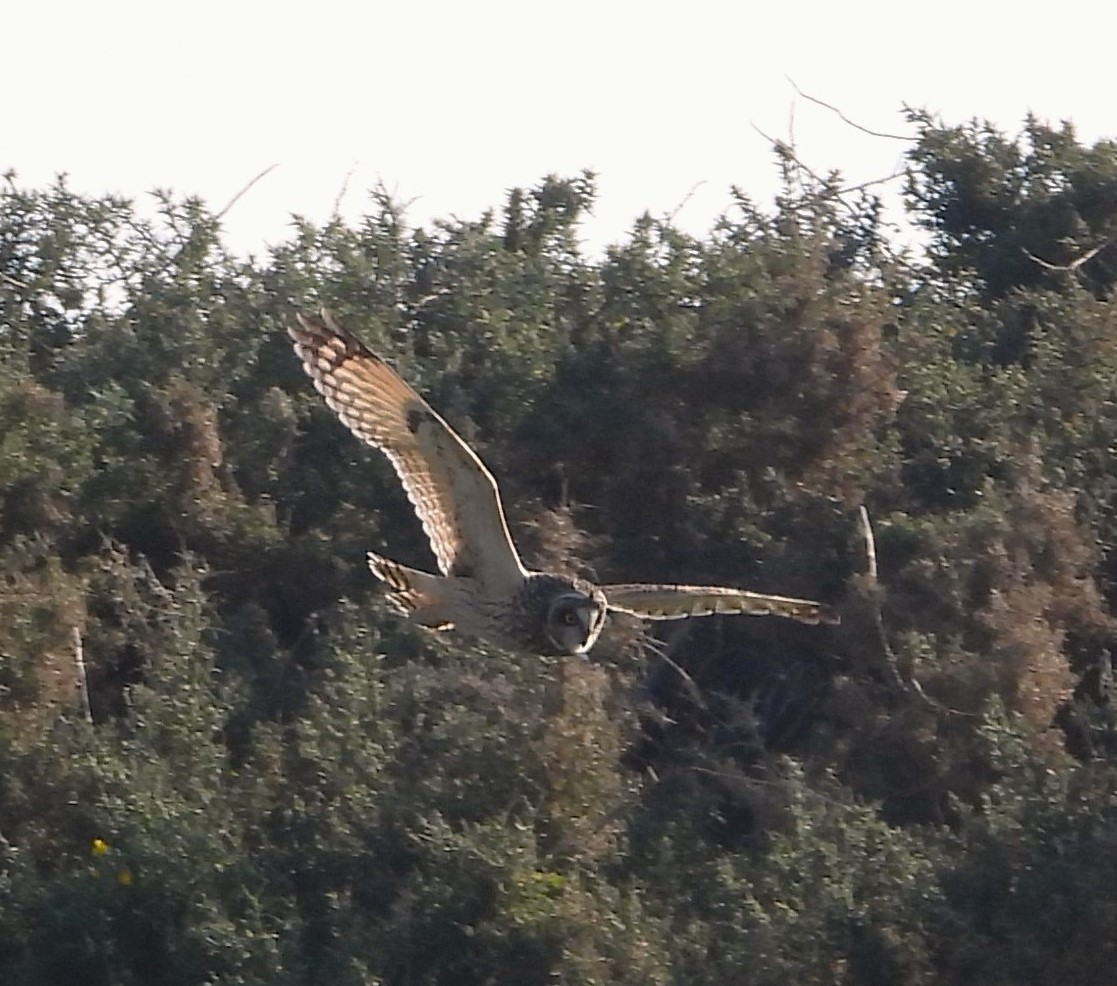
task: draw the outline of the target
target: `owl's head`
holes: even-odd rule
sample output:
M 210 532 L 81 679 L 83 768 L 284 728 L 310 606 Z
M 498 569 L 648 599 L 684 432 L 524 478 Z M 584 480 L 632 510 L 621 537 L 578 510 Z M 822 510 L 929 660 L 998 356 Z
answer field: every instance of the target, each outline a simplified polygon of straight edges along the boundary
M 585 654 L 595 643 L 604 625 L 607 608 L 605 596 L 594 588 L 585 593 L 575 587 L 552 598 L 547 609 L 544 631 L 546 637 L 559 653 L 571 655 Z

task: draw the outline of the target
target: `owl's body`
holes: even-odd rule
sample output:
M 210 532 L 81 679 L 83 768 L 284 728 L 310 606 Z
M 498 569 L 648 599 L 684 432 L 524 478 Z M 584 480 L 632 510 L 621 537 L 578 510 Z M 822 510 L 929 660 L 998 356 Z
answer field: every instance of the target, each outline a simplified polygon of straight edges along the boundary
M 488 593 L 483 583 L 471 576 L 437 576 L 407 567 L 369 552 L 368 560 L 371 571 L 389 587 L 391 600 L 398 610 L 422 626 L 438 629 L 452 626 L 459 631 L 488 641 L 502 647 L 549 655 L 569 652 L 561 643 L 562 631 L 572 630 L 586 641 L 584 650 L 593 644 L 603 624 L 606 604 L 603 594 L 588 582 L 540 572 L 525 572 L 520 585 L 511 597 Z M 559 640 L 547 632 L 549 612 L 556 602 L 566 600 L 575 608 L 587 600 L 581 608 L 587 615 L 587 621 L 565 625 L 560 622 L 553 628 Z
M 508 532 L 495 480 L 472 450 L 389 366 L 343 330 L 324 309 L 318 318 L 303 316 L 289 330 L 302 364 L 327 403 L 355 435 L 388 455 L 431 543 L 441 575 L 422 572 L 370 553 L 370 570 L 388 585 L 394 603 L 420 625 L 437 628 L 449 626 L 501 646 L 541 654 L 581 654 L 594 645 L 609 609 L 655 620 L 722 613 L 775 614 L 808 623 L 837 622 L 832 612 L 817 602 L 720 587 L 639 584 L 596 586 L 584 580 L 524 569 Z

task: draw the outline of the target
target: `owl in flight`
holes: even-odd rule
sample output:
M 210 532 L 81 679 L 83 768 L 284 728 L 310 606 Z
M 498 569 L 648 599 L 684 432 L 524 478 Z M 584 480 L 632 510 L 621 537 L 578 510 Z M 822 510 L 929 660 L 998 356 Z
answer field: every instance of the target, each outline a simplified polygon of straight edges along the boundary
M 821 603 L 724 587 L 643 584 L 595 585 L 582 579 L 525 569 L 508 532 L 496 481 L 481 460 L 452 429 L 393 369 L 337 324 L 325 308 L 316 316 L 297 316 L 297 324 L 288 329 L 296 353 L 315 386 L 342 421 L 359 439 L 382 451 L 391 462 L 421 522 L 437 560 L 440 576 L 416 570 L 369 552 L 367 561 L 373 574 L 388 585 L 393 603 L 420 625 L 439 628 L 450 626 L 501 646 L 544 655 L 584 655 L 596 641 L 610 610 L 655 621 L 714 614 L 778 615 L 811 624 L 838 622 L 836 616 Z

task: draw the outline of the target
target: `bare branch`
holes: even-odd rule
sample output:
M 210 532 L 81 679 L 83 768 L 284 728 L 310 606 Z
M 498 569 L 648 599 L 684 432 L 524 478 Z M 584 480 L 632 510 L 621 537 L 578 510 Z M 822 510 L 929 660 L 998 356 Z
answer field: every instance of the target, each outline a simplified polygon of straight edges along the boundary
M 867 560 L 867 575 L 874 584 L 878 584 L 878 573 L 875 537 L 867 509 L 863 503 L 859 508 L 859 520 L 865 545 Z
M 253 178 L 236 193 L 229 201 L 214 217 L 215 221 L 223 218 L 242 197 L 261 180 L 278 167 L 278 162 L 267 167 Z
M 659 658 L 674 671 L 682 682 L 690 699 L 695 706 L 703 710 L 707 710 L 707 706 L 703 698 L 701 691 L 691 675 L 672 658 L 671 654 L 685 637 L 689 635 L 689 629 L 684 622 L 673 629 L 670 640 L 664 643 L 656 640 L 652 635 L 644 633 L 642 642 L 644 646 Z
M 807 100 L 833 112 L 846 124 L 866 134 L 871 136 L 908 142 L 915 142 L 916 138 L 910 136 L 876 131 L 859 124 L 847 117 L 841 109 L 803 91 L 789 75 L 784 76 L 799 96 Z
M 1022 248 L 1022 252 L 1035 263 L 1047 270 L 1073 272 L 1092 259 L 1111 242 L 1107 241 L 1090 250 L 1067 265 L 1056 265 L 1039 258 L 1026 249 Z
M 348 191 L 350 181 L 357 167 L 356 162 L 346 173 L 344 177 L 340 188 L 334 200 L 332 210 L 330 215 L 332 219 L 338 219 L 340 215 L 340 209 L 341 203 Z
M 26 290 L 30 290 L 30 285 L 16 279 L 0 271 L 0 279 L 10 286 Z
M 926 693 L 917 679 L 912 675 L 905 676 L 901 672 L 898 659 L 889 642 L 880 605 L 876 603 L 873 608 L 873 616 L 881 652 L 891 677 L 896 685 L 905 691 L 913 693 L 924 703 L 938 711 L 959 716 L 970 716 L 968 713 L 946 707 Z M 865 545 L 867 564 L 866 576 L 875 590 L 878 586 L 878 568 L 875 538 L 867 508 L 862 504 L 859 508 L 859 523 Z
M 87 723 L 92 724 L 93 720 L 84 659 L 83 642 L 79 626 L 73 626 L 72 635 L 77 676 L 79 697 L 84 717 Z
M 703 179 L 695 183 L 689 190 L 683 198 L 667 216 L 667 222 L 673 222 L 681 210 L 686 206 L 697 191 L 702 187 L 707 184 L 707 180 Z
M 900 672 L 897 658 L 890 645 L 885 628 L 880 604 L 876 601 L 873 608 L 873 615 L 881 652 L 894 683 L 904 690 L 913 690 Z M 863 503 L 859 508 L 858 517 L 865 548 L 867 563 L 866 575 L 875 591 L 879 585 L 875 537 L 867 509 Z M 926 699 L 921 687 L 913 680 L 914 690 Z
M 805 172 L 820 185 L 825 186 L 827 182 L 808 165 L 800 159 L 793 144 L 770 136 L 754 122 L 750 121 L 750 125 L 754 131 L 772 145 L 778 152 L 786 155 L 794 164 Z M 839 189 L 832 194 L 840 198 L 841 193 Z
M 889 182 L 904 176 L 905 170 L 899 169 L 886 176 L 868 180 L 854 185 L 845 186 L 840 190 L 839 194 L 847 194 L 859 191 Z
M 767 141 L 781 153 L 785 154 L 794 164 L 821 186 L 826 187 L 827 181 L 800 158 L 793 144 L 771 137 L 754 122 L 750 121 L 750 125 L 755 132 Z M 837 200 L 852 214 L 856 215 L 856 209 L 843 199 L 845 195 L 889 182 L 903 176 L 904 170 L 898 170 L 886 176 L 868 180 L 855 185 L 835 188 L 818 198 L 832 198 Z
M 122 224 L 131 230 L 140 239 L 157 253 L 167 257 L 167 248 L 170 244 L 159 240 L 157 236 L 151 231 L 146 222 L 128 216 L 122 218 Z M 178 251 L 170 257 L 177 256 Z

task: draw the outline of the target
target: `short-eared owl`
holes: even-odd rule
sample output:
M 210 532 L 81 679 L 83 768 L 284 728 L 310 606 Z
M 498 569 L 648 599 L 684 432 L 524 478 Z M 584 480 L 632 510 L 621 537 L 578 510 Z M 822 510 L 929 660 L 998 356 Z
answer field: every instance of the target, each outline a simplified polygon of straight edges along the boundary
M 394 467 L 430 541 L 441 575 L 418 571 L 369 552 L 370 571 L 388 585 L 394 603 L 421 625 L 432 627 L 456 626 L 459 630 L 504 646 L 541 654 L 583 654 L 595 644 L 609 609 L 654 621 L 713 614 L 779 615 L 806 623 L 837 622 L 833 613 L 820 603 L 723 587 L 642 584 L 596 585 L 577 578 L 527 570 L 521 562 L 506 525 L 496 482 L 484 464 L 450 426 L 380 358 L 347 332 L 323 309 L 317 317 L 299 315 L 289 332 L 305 370 L 340 420 L 359 438 L 384 453 Z

